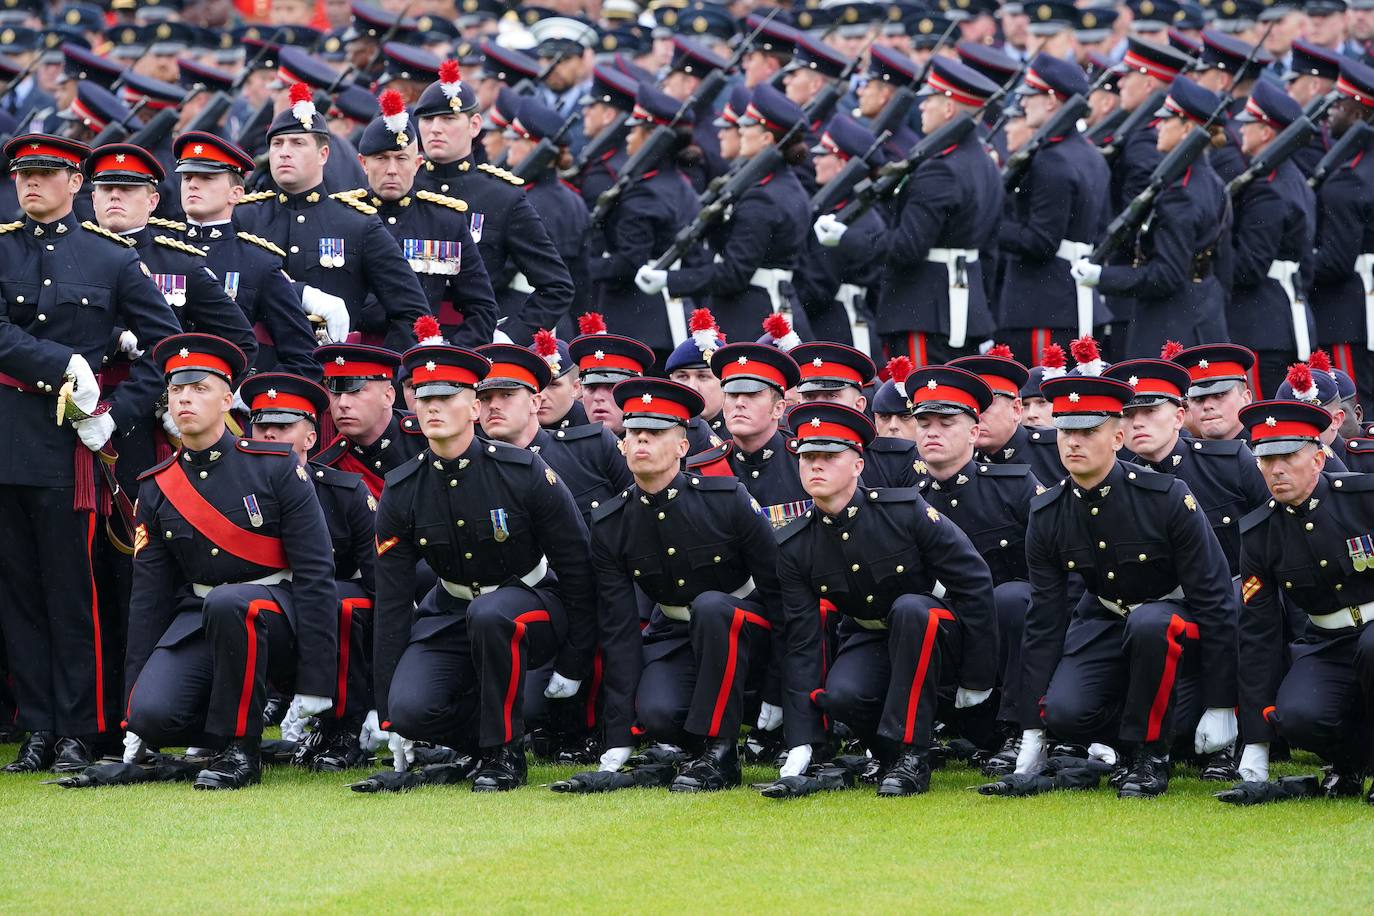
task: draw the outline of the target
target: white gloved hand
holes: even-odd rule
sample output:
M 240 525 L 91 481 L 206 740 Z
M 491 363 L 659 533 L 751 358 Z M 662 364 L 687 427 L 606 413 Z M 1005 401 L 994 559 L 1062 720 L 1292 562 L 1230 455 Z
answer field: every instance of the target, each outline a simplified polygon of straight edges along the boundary
M 806 743 L 789 749 L 779 774 L 780 778 L 791 776 L 800 776 L 810 764 L 812 757 L 812 746 Z
M 251 408 L 243 398 L 241 389 L 234 391 L 234 398 L 230 409 L 240 411 L 246 414 L 251 414 Z
M 638 288 L 646 294 L 653 295 L 661 292 L 667 287 L 668 274 L 666 270 L 654 269 L 648 265 L 643 265 L 636 274 L 635 281 Z
M 628 760 L 632 751 L 632 747 L 610 747 L 601 756 L 599 770 L 605 772 L 617 772 Z
M 394 768 L 396 772 L 406 772 L 414 760 L 413 742 L 393 732 L 388 739 L 388 746 L 393 755 L 394 761 Z
M 782 708 L 766 702 L 762 702 L 756 724 L 759 729 L 766 731 L 773 731 L 781 725 L 783 720 L 783 712 Z
M 555 671 L 552 675 L 544 690 L 544 697 L 552 699 L 569 698 L 575 696 L 580 687 L 581 681 L 567 678 Z
M 303 720 L 320 715 L 333 707 L 333 699 L 313 695 L 295 694 L 291 705 L 296 711 L 297 718 Z
M 362 750 L 370 752 L 387 743 L 391 735 L 380 727 L 377 710 L 370 710 L 367 715 L 359 733 L 359 745 Z
M 1045 740 L 1045 733 L 1043 729 L 1023 729 L 1021 747 L 1018 753 L 1015 770 L 1016 774 L 1028 774 L 1039 773 L 1047 760 L 1047 748 Z
M 1111 747 L 1107 745 L 1099 743 L 1091 743 L 1088 748 L 1088 754 L 1090 759 L 1096 760 L 1111 766 L 1115 766 L 1118 761 L 1118 756 L 1115 750 Z
M 122 758 L 124 763 L 140 763 L 146 755 L 143 739 L 129 730 L 123 738 L 124 749 Z
M 1269 743 L 1246 744 L 1238 767 L 1241 779 L 1245 781 L 1260 782 L 1267 781 L 1269 776 Z
M 133 332 L 126 330 L 121 333 L 118 343 L 118 350 L 132 360 L 140 358 L 144 353 L 138 346 L 138 338 Z
M 961 709 L 976 706 L 986 701 L 992 693 L 991 689 L 979 690 L 973 690 L 968 688 L 960 687 L 956 690 L 955 707 Z
M 350 320 L 346 302 L 341 298 L 308 285 L 303 288 L 302 303 L 305 313 L 323 318 L 325 322 L 326 333 L 332 342 L 342 342 L 347 336 L 350 329 Z
M 70 358 L 63 376 L 74 380 L 72 399 L 76 406 L 87 414 L 93 413 L 99 404 L 99 386 L 88 362 L 79 354 L 73 354 Z
M 1080 259 L 1071 266 L 1071 275 L 1077 284 L 1087 287 L 1096 287 L 1100 280 L 1102 267 L 1086 259 Z
M 97 452 L 109 441 L 115 430 L 115 422 L 108 412 L 84 420 L 78 421 L 73 424 L 82 443 L 93 452 Z
M 169 436 L 180 439 L 180 431 L 176 424 L 170 408 L 162 413 L 161 422 L 162 427 Z
M 280 725 L 281 738 L 285 741 L 298 742 L 304 737 L 305 722 L 297 715 L 296 704 L 290 703 Z
M 816 221 L 813 227 L 813 231 L 821 245 L 825 247 L 834 247 L 838 246 L 848 227 L 832 214 L 825 214 Z
M 1236 740 L 1238 732 L 1237 719 L 1233 708 L 1209 708 L 1203 713 L 1195 732 L 1195 752 L 1199 754 L 1210 754 L 1232 746 Z

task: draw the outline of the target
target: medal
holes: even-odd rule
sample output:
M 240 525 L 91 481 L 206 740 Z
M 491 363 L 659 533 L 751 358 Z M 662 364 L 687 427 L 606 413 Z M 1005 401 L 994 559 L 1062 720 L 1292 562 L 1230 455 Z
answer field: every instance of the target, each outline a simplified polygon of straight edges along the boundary
M 505 542 L 510 536 L 508 524 L 507 511 L 503 508 L 491 510 L 490 515 L 494 538 L 499 543 Z
M 470 215 L 470 232 L 474 242 L 480 242 L 482 235 L 484 220 L 484 215 L 479 212 L 472 212 Z
M 264 518 L 261 511 L 255 494 L 250 494 L 244 498 L 243 502 L 248 513 L 250 523 L 254 528 L 258 528 L 262 526 L 264 522 Z
M 224 282 L 224 292 L 232 299 L 236 299 L 239 288 L 240 280 L 240 272 L 226 272 Z

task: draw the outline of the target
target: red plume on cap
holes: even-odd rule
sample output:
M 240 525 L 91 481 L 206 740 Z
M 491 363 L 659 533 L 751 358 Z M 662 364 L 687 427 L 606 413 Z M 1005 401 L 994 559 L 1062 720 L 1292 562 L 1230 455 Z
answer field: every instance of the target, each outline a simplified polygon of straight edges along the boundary
M 584 335 L 599 334 L 603 334 L 607 333 L 607 328 L 603 317 L 600 313 L 594 312 L 587 312 L 578 317 L 578 322 L 579 332 Z
M 714 331 L 716 323 L 714 318 L 709 309 L 703 308 L 697 308 L 691 314 L 689 321 L 689 330 L 693 333 L 700 331 Z
M 291 86 L 289 94 L 289 99 L 292 105 L 303 102 L 313 102 L 313 92 L 308 84 L 302 83 L 296 83 Z
M 312 129 L 317 110 L 313 100 L 313 91 L 306 83 L 296 83 L 291 86 L 289 94 L 292 115 L 307 132 Z
M 448 99 L 450 109 L 456 113 L 461 111 L 462 105 L 460 93 L 462 87 L 461 72 L 458 62 L 454 60 L 446 60 L 441 64 L 439 72 L 439 82 L 442 93 Z
M 442 62 L 438 72 L 440 83 L 455 83 L 461 81 L 461 69 L 458 61 L 450 59 Z
M 1308 360 L 1308 364 L 1311 369 L 1317 371 L 1322 371 L 1332 375 L 1332 364 L 1329 356 L 1324 349 L 1317 349 L 1311 353 Z
M 413 327 L 413 332 L 419 344 L 444 344 L 440 325 L 436 318 L 430 315 L 425 315 L 415 320 Z
M 1080 374 L 1086 376 L 1096 376 L 1100 375 L 1105 365 L 1101 358 L 1097 342 L 1088 334 L 1071 342 L 1070 349 Z
M 985 355 L 995 357 L 1009 359 L 1014 359 L 1014 353 L 1008 344 L 996 344 L 988 350 Z
M 1180 342 L 1171 340 L 1167 340 L 1165 344 L 1161 349 L 1160 358 L 1164 360 L 1172 360 L 1185 349 Z
M 1042 380 L 1063 377 L 1066 373 L 1066 358 L 1062 347 L 1056 343 L 1051 343 L 1042 348 L 1040 362 L 1043 369 Z
M 891 358 L 886 367 L 886 371 L 897 390 L 903 397 L 907 396 L 905 383 L 914 368 L 912 361 L 909 357 L 903 355 Z
M 773 338 L 775 346 L 785 353 L 802 343 L 799 337 L 794 331 L 788 318 L 783 313 L 772 313 L 763 320 L 763 330 Z
M 557 354 L 557 341 L 553 334 L 546 329 L 540 328 L 534 336 L 534 348 L 537 355 L 547 358 L 548 356 Z
M 393 89 L 386 89 L 379 97 L 379 104 L 382 115 L 388 117 L 402 113 L 405 107 L 404 100 L 400 93 Z
M 1294 363 L 1288 370 L 1286 380 L 1293 390 L 1293 397 L 1299 400 L 1312 400 L 1318 396 L 1318 391 L 1308 365 L 1303 363 Z

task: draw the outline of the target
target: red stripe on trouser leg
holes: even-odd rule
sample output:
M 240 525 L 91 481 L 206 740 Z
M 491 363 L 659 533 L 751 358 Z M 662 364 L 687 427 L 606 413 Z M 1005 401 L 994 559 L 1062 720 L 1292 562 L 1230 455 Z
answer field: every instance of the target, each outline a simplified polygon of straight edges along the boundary
M 596 703 L 603 677 L 604 657 L 603 651 L 598 647 L 594 656 L 591 682 L 588 689 L 585 706 L 585 722 L 588 729 L 596 726 Z
M 103 644 L 97 592 L 92 560 L 93 543 L 96 529 L 96 513 L 90 512 L 88 520 L 88 529 L 86 541 L 86 558 L 91 596 L 91 616 L 93 628 L 94 668 L 95 692 L 96 731 L 103 734 L 106 730 L 104 686 L 103 677 Z
M 819 603 L 821 655 L 821 672 L 822 684 L 824 685 L 828 676 L 829 648 L 829 632 L 828 625 L 829 615 L 837 610 L 835 606 L 829 599 L 820 599 Z M 817 695 L 824 692 L 824 687 L 812 691 L 810 696 L 813 703 L 815 703 Z M 822 715 L 823 727 L 829 728 L 828 716 Z
M 335 705 L 335 718 L 343 718 L 347 701 L 347 683 L 349 668 L 353 619 L 355 610 L 366 610 L 372 607 L 372 600 L 364 598 L 345 598 L 340 603 L 339 640 L 339 659 L 337 681 L 337 693 Z
M 726 663 L 709 730 L 708 737 L 717 737 L 732 688 L 737 667 L 739 635 L 745 623 L 752 623 L 770 631 L 772 626 L 764 617 L 735 607 L 729 633 L 729 645 Z
M 246 731 L 249 708 L 254 688 L 257 658 L 257 619 L 261 610 L 268 605 L 275 607 L 273 602 L 256 600 L 249 603 L 245 616 L 245 626 L 247 639 L 246 650 L 245 669 L 238 707 L 234 737 L 242 737 Z
M 505 743 L 512 741 L 512 713 L 515 700 L 523 681 L 523 670 L 520 661 L 520 645 L 528 622 L 549 621 L 550 617 L 546 610 L 532 610 L 519 615 L 514 620 L 514 629 L 511 640 L 511 663 L 510 678 L 503 707 L 503 716 Z
M 910 744 L 913 739 L 915 722 L 922 688 L 938 633 L 940 620 L 954 620 L 953 614 L 946 609 L 932 608 L 929 613 L 926 631 L 923 637 L 919 658 L 908 700 L 908 705 L 904 732 L 903 743 Z
M 1166 633 L 1166 655 L 1158 689 L 1150 709 L 1145 740 L 1149 742 L 1158 741 L 1164 717 L 1168 708 L 1177 672 L 1177 666 L 1183 650 L 1179 637 L 1183 634 L 1192 639 L 1199 639 L 1199 625 L 1187 621 L 1176 614 L 1171 616 Z

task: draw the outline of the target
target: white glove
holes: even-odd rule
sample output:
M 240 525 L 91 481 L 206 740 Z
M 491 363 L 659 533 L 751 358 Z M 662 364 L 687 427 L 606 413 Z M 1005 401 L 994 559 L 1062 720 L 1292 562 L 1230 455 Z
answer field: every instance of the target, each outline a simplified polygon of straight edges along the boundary
M 581 681 L 566 678 L 555 671 L 552 675 L 544 690 L 544 696 L 551 699 L 558 698 L 569 698 L 575 696 L 580 687 Z
M 180 438 L 180 432 L 175 422 L 172 412 L 170 408 L 162 413 L 161 423 L 164 430 L 168 435 L 178 439 Z
M 132 360 L 140 358 L 144 353 L 138 346 L 138 338 L 133 332 L 126 330 L 121 333 L 118 343 L 118 350 Z
M 234 398 L 230 409 L 240 411 L 246 414 L 251 414 L 251 409 L 244 399 L 242 398 L 241 389 L 234 391 Z
M 1094 263 L 1087 259 L 1080 259 L 1071 266 L 1071 275 L 1077 284 L 1087 287 L 1096 287 L 1099 283 L 1102 270 L 1101 266 Z
M 1047 749 L 1045 741 L 1045 733 L 1043 729 L 1025 729 L 1022 734 L 1022 742 L 1017 758 L 1015 770 L 1016 774 L 1025 774 L 1038 773 L 1045 764 L 1047 757 Z
M 991 695 L 991 689 L 981 690 L 976 690 L 960 687 L 956 690 L 955 707 L 961 709 L 976 706 L 986 701 Z
M 1088 748 L 1088 754 L 1090 759 L 1096 760 L 1111 766 L 1115 766 L 1118 761 L 1118 756 L 1114 749 L 1107 745 L 1099 743 L 1091 743 Z
M 1195 752 L 1199 754 L 1210 754 L 1233 745 L 1237 737 L 1238 729 L 1235 711 L 1231 708 L 1209 708 L 1203 713 L 1195 732 Z
M 652 295 L 662 292 L 667 287 L 668 272 L 664 270 L 654 269 L 648 265 L 644 265 L 638 271 L 635 277 L 635 282 L 639 289 L 647 294 Z
M 311 695 L 296 694 L 291 705 L 296 711 L 297 718 L 303 720 L 320 715 L 333 707 L 333 700 L 330 698 Z
M 414 761 L 413 742 L 391 732 L 388 742 L 388 746 L 394 756 L 394 768 L 396 772 L 406 772 L 410 765 Z
M 72 354 L 63 375 L 74 380 L 72 399 L 76 406 L 89 415 L 97 408 L 99 401 L 99 386 L 88 362 L 79 354 Z
M 1265 743 L 1245 744 L 1238 769 L 1242 780 L 1247 781 L 1262 782 L 1268 780 L 1269 772 L 1269 744 Z
M 370 710 L 367 715 L 359 733 L 359 746 L 365 751 L 371 752 L 389 741 L 390 733 L 381 729 L 376 710 Z
M 780 778 L 784 777 L 801 775 L 809 765 L 812 759 L 812 746 L 806 743 L 789 749 L 779 774 Z
M 147 755 L 142 738 L 130 731 L 125 734 L 123 741 L 124 750 L 122 760 L 126 763 L 138 763 Z
M 838 246 L 848 227 L 832 214 L 825 214 L 818 219 L 813 226 L 813 230 L 820 244 L 825 247 L 834 247 Z
M 307 285 L 302 291 L 302 302 L 305 313 L 323 318 L 325 322 L 327 336 L 334 342 L 342 342 L 347 336 L 350 329 L 350 321 L 346 303 L 342 298 Z
M 783 718 L 783 711 L 780 707 L 764 702 L 761 706 L 759 715 L 756 723 L 758 728 L 765 731 L 773 731 L 781 725 Z
M 628 760 L 632 751 L 632 747 L 610 747 L 601 755 L 599 770 L 605 772 L 617 772 Z
M 297 706 L 293 703 L 289 704 L 280 726 L 281 739 L 285 741 L 298 742 L 304 737 L 304 722 L 297 714 Z
M 109 441 L 115 430 L 115 422 L 108 412 L 84 420 L 78 421 L 73 424 L 82 443 L 93 452 L 97 452 Z

